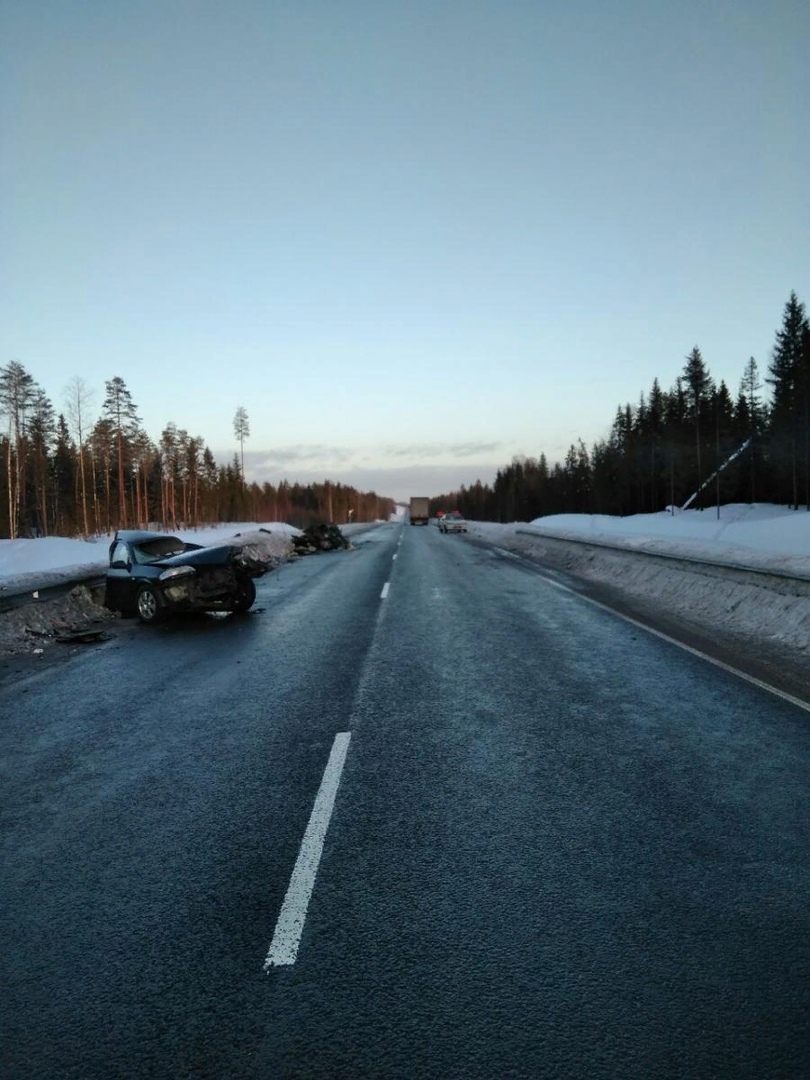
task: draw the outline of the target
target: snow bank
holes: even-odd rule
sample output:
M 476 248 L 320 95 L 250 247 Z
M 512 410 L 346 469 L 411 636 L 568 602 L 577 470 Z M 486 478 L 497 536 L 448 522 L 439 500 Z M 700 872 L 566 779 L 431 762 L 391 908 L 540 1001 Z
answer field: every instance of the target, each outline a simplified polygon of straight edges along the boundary
M 708 511 L 615 518 L 602 516 L 561 515 L 512 524 L 470 523 L 470 531 L 491 542 L 540 559 L 549 566 L 623 590 L 659 610 L 730 635 L 737 634 L 810 653 L 810 596 L 806 585 L 781 584 L 765 579 L 760 583 L 729 572 L 629 557 L 628 552 L 684 556 L 726 566 L 781 572 L 810 580 L 810 514 L 768 506 L 721 507 L 721 518 L 706 518 Z M 571 539 L 609 544 L 618 551 L 571 544 Z
M 733 553 L 737 549 L 766 554 L 810 557 L 810 513 L 767 504 L 731 504 L 717 509 L 663 511 L 658 513 L 618 517 L 602 515 L 554 515 L 536 519 L 528 524 L 531 528 L 550 535 L 573 534 L 609 539 L 622 538 L 625 542 L 662 543 L 697 542 L 703 549 Z

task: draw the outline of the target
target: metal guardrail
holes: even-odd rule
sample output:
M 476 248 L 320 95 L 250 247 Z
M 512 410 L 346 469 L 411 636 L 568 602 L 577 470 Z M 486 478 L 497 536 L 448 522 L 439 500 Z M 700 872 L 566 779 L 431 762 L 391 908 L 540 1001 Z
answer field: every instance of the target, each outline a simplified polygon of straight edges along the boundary
M 546 541 L 557 541 L 604 549 L 624 555 L 640 556 L 649 560 L 666 562 L 671 565 L 680 563 L 694 571 L 715 571 L 710 576 L 732 576 L 762 579 L 770 579 L 781 584 L 789 583 L 799 592 L 805 592 L 810 596 L 810 571 L 807 575 L 792 573 L 775 568 L 769 569 L 738 563 L 659 551 L 654 552 L 595 538 L 585 538 L 580 535 L 564 534 L 550 534 L 528 529 L 518 529 L 515 533 Z
M 55 575 L 45 572 L 40 575 L 36 575 L 37 581 L 27 585 L 23 588 L 16 586 L 14 590 L 0 591 L 0 614 L 13 610 L 33 602 L 44 602 L 65 595 L 78 585 L 85 585 L 90 589 L 102 589 L 105 585 L 105 575 L 99 572 L 74 578 L 54 580 Z

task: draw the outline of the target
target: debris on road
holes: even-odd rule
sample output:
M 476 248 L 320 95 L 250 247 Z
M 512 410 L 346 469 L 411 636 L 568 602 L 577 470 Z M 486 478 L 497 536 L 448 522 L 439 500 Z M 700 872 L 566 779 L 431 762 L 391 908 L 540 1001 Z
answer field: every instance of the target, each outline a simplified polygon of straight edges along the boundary
M 295 554 L 299 556 L 311 554 L 323 551 L 348 549 L 352 546 L 349 541 L 341 532 L 337 525 L 329 523 L 309 526 L 301 535 L 292 537 L 293 546 Z
M 110 635 L 105 627 L 101 626 L 86 626 L 70 632 L 61 633 L 55 636 L 54 640 L 60 643 L 67 644 L 83 644 L 109 640 Z

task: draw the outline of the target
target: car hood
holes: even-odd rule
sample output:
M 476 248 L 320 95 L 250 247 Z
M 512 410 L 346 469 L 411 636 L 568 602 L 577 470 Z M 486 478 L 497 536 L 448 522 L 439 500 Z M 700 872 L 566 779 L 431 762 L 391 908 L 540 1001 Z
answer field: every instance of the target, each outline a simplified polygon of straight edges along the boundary
M 210 566 L 225 565 L 233 560 L 239 549 L 229 545 L 222 545 L 213 547 L 207 547 L 185 552 L 154 561 L 149 565 L 166 567 L 185 566 Z

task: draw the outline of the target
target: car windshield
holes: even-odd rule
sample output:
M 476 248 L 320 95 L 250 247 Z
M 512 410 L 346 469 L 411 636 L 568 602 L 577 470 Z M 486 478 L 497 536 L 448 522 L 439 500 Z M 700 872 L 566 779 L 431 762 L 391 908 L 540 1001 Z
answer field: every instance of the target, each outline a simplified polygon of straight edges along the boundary
M 137 563 L 148 563 L 181 553 L 185 550 L 185 544 L 180 539 L 172 537 L 162 537 L 133 546 L 133 550 Z

